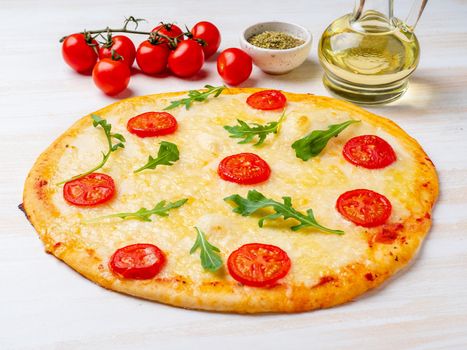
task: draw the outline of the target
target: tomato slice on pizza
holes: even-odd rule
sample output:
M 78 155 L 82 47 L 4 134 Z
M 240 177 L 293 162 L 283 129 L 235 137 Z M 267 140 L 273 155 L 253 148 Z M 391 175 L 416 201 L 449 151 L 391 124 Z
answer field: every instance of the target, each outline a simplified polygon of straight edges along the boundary
M 266 181 L 270 176 L 271 170 L 267 162 L 257 155 L 252 153 L 241 153 L 225 157 L 220 163 L 218 167 L 218 173 L 221 179 L 240 184 L 248 184 L 248 185 L 260 183 Z
M 365 189 L 358 189 L 346 192 L 339 196 L 336 204 L 336 208 L 343 217 L 359 226 L 368 227 L 374 227 L 385 223 L 391 214 L 392 206 L 389 200 L 385 196 L 373 191 Z
M 227 264 L 230 275 L 239 282 L 245 285 L 255 287 L 266 287 L 271 286 L 279 280 L 287 275 L 291 266 L 291 262 L 286 252 L 277 246 L 258 243 L 250 243 L 242 246 L 233 252 L 229 256 Z
M 63 190 L 64 199 L 70 204 L 78 206 L 95 206 L 109 201 L 115 195 L 115 185 L 113 179 L 108 175 L 100 173 L 92 173 L 82 177 L 65 183 Z
M 165 264 L 166 259 L 164 254 L 157 246 L 150 244 L 133 244 L 119 249 L 114 253 L 110 260 L 109 265 L 110 270 L 117 275 L 127 279 L 150 279 L 156 276 L 161 270 Z
M 381 138 L 375 135 L 361 135 L 363 136 L 358 136 L 351 139 L 346 143 L 343 149 L 343 155 L 346 160 L 355 165 L 370 169 L 378 169 L 386 167 L 395 162 L 397 158 L 395 152 L 388 142 Z
M 164 112 L 146 112 L 130 119 L 127 124 L 127 128 L 129 132 L 143 138 L 148 137 L 162 136 L 174 133 L 176 130 L 178 125 L 176 120 L 170 113 Z
M 281 92 L 277 90 L 262 90 L 264 91 L 257 92 L 251 95 L 247 99 L 247 104 L 251 107 L 255 109 L 264 110 L 274 110 L 284 108 L 287 101 L 285 95 Z

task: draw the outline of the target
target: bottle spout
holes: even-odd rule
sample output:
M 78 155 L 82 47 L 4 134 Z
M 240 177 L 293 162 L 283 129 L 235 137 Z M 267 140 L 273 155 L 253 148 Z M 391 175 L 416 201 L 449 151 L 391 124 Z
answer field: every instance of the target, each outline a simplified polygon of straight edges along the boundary
M 411 9 L 407 17 L 405 22 L 405 26 L 408 31 L 413 32 L 427 4 L 428 0 L 415 0 L 412 5 Z

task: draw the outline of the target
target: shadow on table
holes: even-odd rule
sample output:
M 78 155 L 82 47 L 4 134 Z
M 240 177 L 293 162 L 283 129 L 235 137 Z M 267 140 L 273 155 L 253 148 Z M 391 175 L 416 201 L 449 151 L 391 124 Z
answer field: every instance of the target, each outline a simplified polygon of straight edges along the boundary
M 321 79 L 322 71 L 319 64 L 315 60 L 307 59 L 301 66 L 290 72 L 286 74 L 280 75 L 273 75 L 264 73 L 265 77 L 273 80 L 278 83 L 277 86 L 280 86 L 281 83 L 298 83 L 305 82 L 316 83 L 316 81 Z M 239 86 L 241 87 L 261 87 L 257 78 L 250 78 Z M 312 84 L 309 85 L 312 87 Z
M 318 62 L 314 60 L 307 59 L 302 65 L 288 73 L 283 75 L 278 75 L 274 77 L 279 81 L 290 83 L 305 82 L 310 82 L 318 80 L 321 81 L 321 77 L 323 72 Z
M 424 114 L 440 113 L 459 109 L 459 104 L 467 93 L 467 74 L 461 74 L 456 70 L 444 69 L 440 70 L 433 69 L 429 70 L 425 69 L 416 72 L 414 76 L 410 78 L 408 90 L 401 99 L 393 103 L 386 105 L 376 107 L 382 111 L 387 111 L 394 115 L 395 113 L 409 117 L 420 117 Z

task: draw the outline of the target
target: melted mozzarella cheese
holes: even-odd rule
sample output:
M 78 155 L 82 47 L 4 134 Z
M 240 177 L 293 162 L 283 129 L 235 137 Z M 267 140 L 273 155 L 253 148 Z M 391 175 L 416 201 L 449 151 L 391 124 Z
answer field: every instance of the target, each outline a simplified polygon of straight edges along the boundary
M 245 102 L 248 95 L 222 95 L 205 103 L 194 104 L 188 111 L 181 108 L 170 111 L 180 124 L 177 132 L 163 137 L 139 138 L 127 132 L 126 123 L 133 116 L 148 111 L 159 110 L 168 105 L 169 100 L 148 98 L 144 106 L 134 106 L 130 101 L 118 104 L 102 116 L 112 124 L 113 132 L 123 133 L 127 141 L 125 147 L 114 153 L 101 171 L 112 176 L 116 184 L 117 195 L 111 202 L 94 208 L 82 208 L 71 206 L 64 201 L 61 188 L 57 187 L 52 200 L 63 214 L 49 225 L 48 229 L 60 241 L 76 240 L 93 249 L 106 261 L 116 249 L 134 243 L 153 243 L 167 253 L 167 265 L 161 273 L 162 278 L 181 275 L 196 281 L 211 280 L 220 276 L 203 271 L 198 254 L 188 254 L 197 236 L 193 226 L 201 227 L 212 244 L 220 248 L 222 257 L 225 262 L 230 253 L 243 244 L 256 242 L 276 245 L 285 250 L 291 258 L 293 268 L 285 279 L 310 286 L 316 283 L 327 270 L 336 270 L 354 261 L 364 261 L 369 249 L 363 229 L 343 219 L 334 207 L 339 194 L 353 189 L 364 188 L 376 191 L 388 197 L 394 207 L 389 221 L 400 221 L 409 215 L 407 208 L 412 195 L 415 172 L 414 161 L 397 140 L 383 130 L 365 122 L 351 125 L 336 138 L 331 139 L 322 154 L 305 162 L 297 158 L 290 144 L 315 129 L 326 129 L 329 125 L 343 122 L 351 118 L 348 113 L 323 108 L 310 103 L 287 103 L 287 116 L 279 133 L 269 136 L 262 147 L 254 147 L 250 144 L 240 145 L 223 129 L 223 125 L 235 125 L 238 118 L 248 122 L 265 123 L 277 120 L 282 112 L 252 110 Z M 232 207 L 222 199 L 236 193 L 245 197 L 249 189 L 255 189 L 278 201 L 283 195 L 292 197 L 294 207 L 304 212 L 311 207 L 319 223 L 330 228 L 345 230 L 344 236 L 321 233 L 309 228 L 294 232 L 288 228 L 297 223 L 293 220 L 276 220 L 267 222 L 263 228 L 257 227 L 258 216 L 244 217 L 232 212 Z M 88 127 L 78 134 L 59 162 L 53 181 L 57 182 L 87 170 L 101 160 L 100 150 L 106 151 L 106 141 L 101 129 L 92 127 L 90 119 Z M 395 150 L 398 161 L 385 169 L 369 170 L 350 165 L 341 155 L 343 145 L 349 138 L 364 134 L 375 134 L 387 140 Z M 217 174 L 217 165 L 224 157 L 241 152 L 254 152 L 267 161 L 272 170 L 271 178 L 263 184 L 244 186 L 221 180 Z M 170 212 L 168 217 L 152 217 L 153 222 L 113 219 L 87 224 L 86 219 L 114 213 L 135 211 L 142 207 L 151 208 L 161 200 L 174 201 L 188 197 L 187 204 Z M 180 160 L 172 166 L 159 166 L 154 170 L 146 170 L 134 175 L 133 170 L 145 164 L 149 155 L 156 156 L 161 140 L 176 143 L 180 151 Z M 231 279 L 226 272 L 223 278 Z

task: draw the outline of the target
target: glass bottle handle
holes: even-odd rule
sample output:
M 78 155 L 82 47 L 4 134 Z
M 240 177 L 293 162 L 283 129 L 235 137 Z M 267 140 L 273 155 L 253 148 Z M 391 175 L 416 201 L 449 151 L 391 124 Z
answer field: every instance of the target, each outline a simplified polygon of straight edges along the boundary
M 353 20 L 357 20 L 361 17 L 365 3 L 365 0 L 356 0 L 355 2 L 355 6 L 353 16 Z
M 428 0 L 415 0 L 412 5 L 411 9 L 406 19 L 405 24 L 406 28 L 412 32 L 413 32 L 425 8 L 427 4 Z

